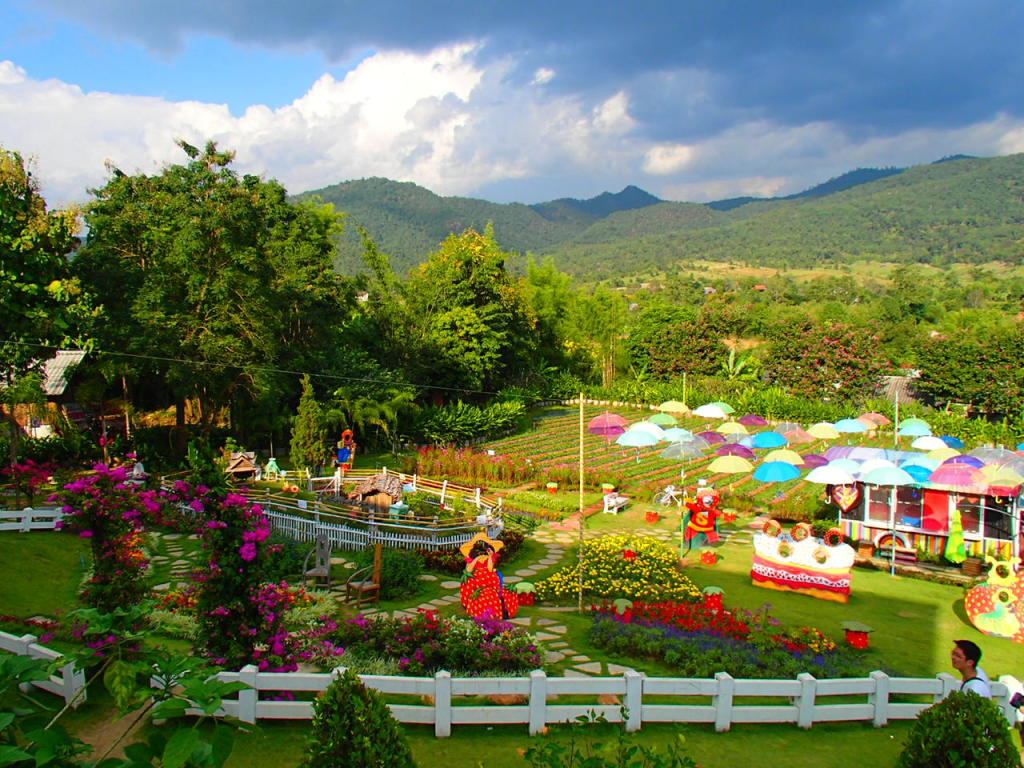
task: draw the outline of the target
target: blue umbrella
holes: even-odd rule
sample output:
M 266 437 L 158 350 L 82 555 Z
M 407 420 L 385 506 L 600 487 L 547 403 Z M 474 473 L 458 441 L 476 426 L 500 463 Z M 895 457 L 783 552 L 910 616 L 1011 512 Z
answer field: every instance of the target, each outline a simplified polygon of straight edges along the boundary
M 770 431 L 756 433 L 751 439 L 751 447 L 757 449 L 776 448 L 788 445 L 788 440 L 782 435 L 776 432 Z
M 648 447 L 654 445 L 659 442 L 659 438 L 653 434 L 645 430 L 629 430 L 618 436 L 615 442 L 619 445 L 631 447 Z
M 901 469 L 913 478 L 917 483 L 926 483 L 932 472 L 932 470 L 925 466 L 914 464 L 906 464 L 901 467 Z
M 892 466 L 879 466 L 860 478 L 862 482 L 872 485 L 885 486 L 900 486 L 913 484 L 918 481 L 911 474 L 903 469 Z
M 867 431 L 867 426 L 862 422 L 856 419 L 846 418 L 835 422 L 834 427 L 838 432 L 845 433 L 858 433 Z
M 907 436 L 920 437 L 932 434 L 930 428 L 926 425 L 914 423 L 905 424 L 899 428 L 898 434 L 901 436 Z
M 754 478 L 762 482 L 784 482 L 795 479 L 801 475 L 800 470 L 795 466 L 786 462 L 766 462 L 756 468 L 754 474 Z
M 943 462 L 943 464 L 963 464 L 978 468 L 985 466 L 985 462 L 976 457 L 968 455 L 959 455 L 951 457 Z
M 1016 449 L 1017 450 L 1024 450 L 1024 442 L 1017 444 Z
M 954 436 L 949 435 L 940 436 L 940 438 L 948 446 L 955 449 L 961 449 L 965 447 L 964 441 Z

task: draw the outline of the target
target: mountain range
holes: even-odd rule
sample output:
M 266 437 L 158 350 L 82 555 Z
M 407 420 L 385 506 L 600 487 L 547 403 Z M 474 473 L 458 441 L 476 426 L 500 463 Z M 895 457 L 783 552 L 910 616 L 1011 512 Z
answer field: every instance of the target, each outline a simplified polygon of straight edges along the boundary
M 560 269 L 593 280 L 666 269 L 678 261 L 700 259 L 798 266 L 855 259 L 945 261 L 1023 260 L 1024 254 L 1024 155 L 977 159 L 961 155 L 911 168 L 859 168 L 797 194 L 778 198 L 736 198 L 704 204 L 668 202 L 634 186 L 585 200 L 566 198 L 531 205 L 494 203 L 467 197 L 442 197 L 412 183 L 375 178 L 345 182 L 299 195 L 299 199 L 317 195 L 347 214 L 347 229 L 339 244 L 338 267 L 345 274 L 363 271 L 360 226 L 392 257 L 392 265 L 400 276 L 422 261 L 451 233 L 493 224 L 498 241 L 508 251 L 553 257 Z

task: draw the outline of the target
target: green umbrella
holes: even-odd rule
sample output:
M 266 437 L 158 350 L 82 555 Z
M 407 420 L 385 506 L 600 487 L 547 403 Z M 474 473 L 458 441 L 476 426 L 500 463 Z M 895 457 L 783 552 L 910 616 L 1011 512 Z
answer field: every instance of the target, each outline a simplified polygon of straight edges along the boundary
M 947 541 L 944 553 L 944 557 L 949 561 L 953 563 L 961 563 L 965 561 L 966 557 L 966 551 L 961 516 L 959 509 L 954 509 L 950 521 L 949 535 Z

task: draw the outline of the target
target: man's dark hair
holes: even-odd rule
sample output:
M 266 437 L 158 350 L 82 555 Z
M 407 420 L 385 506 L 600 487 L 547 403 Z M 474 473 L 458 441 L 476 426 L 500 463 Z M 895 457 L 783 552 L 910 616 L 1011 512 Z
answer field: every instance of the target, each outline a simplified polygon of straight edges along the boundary
M 973 662 L 976 668 L 982 656 L 982 652 L 979 646 L 971 640 L 955 640 L 954 643 L 963 653 L 966 659 Z

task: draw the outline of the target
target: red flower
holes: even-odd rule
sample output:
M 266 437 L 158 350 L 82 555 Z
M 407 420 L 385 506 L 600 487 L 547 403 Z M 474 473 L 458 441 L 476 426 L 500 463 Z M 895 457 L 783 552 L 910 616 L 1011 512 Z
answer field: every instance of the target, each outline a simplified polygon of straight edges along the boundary
M 637 556 L 636 552 L 632 550 L 627 549 L 623 551 L 623 558 L 627 561 L 631 562 L 636 560 Z

